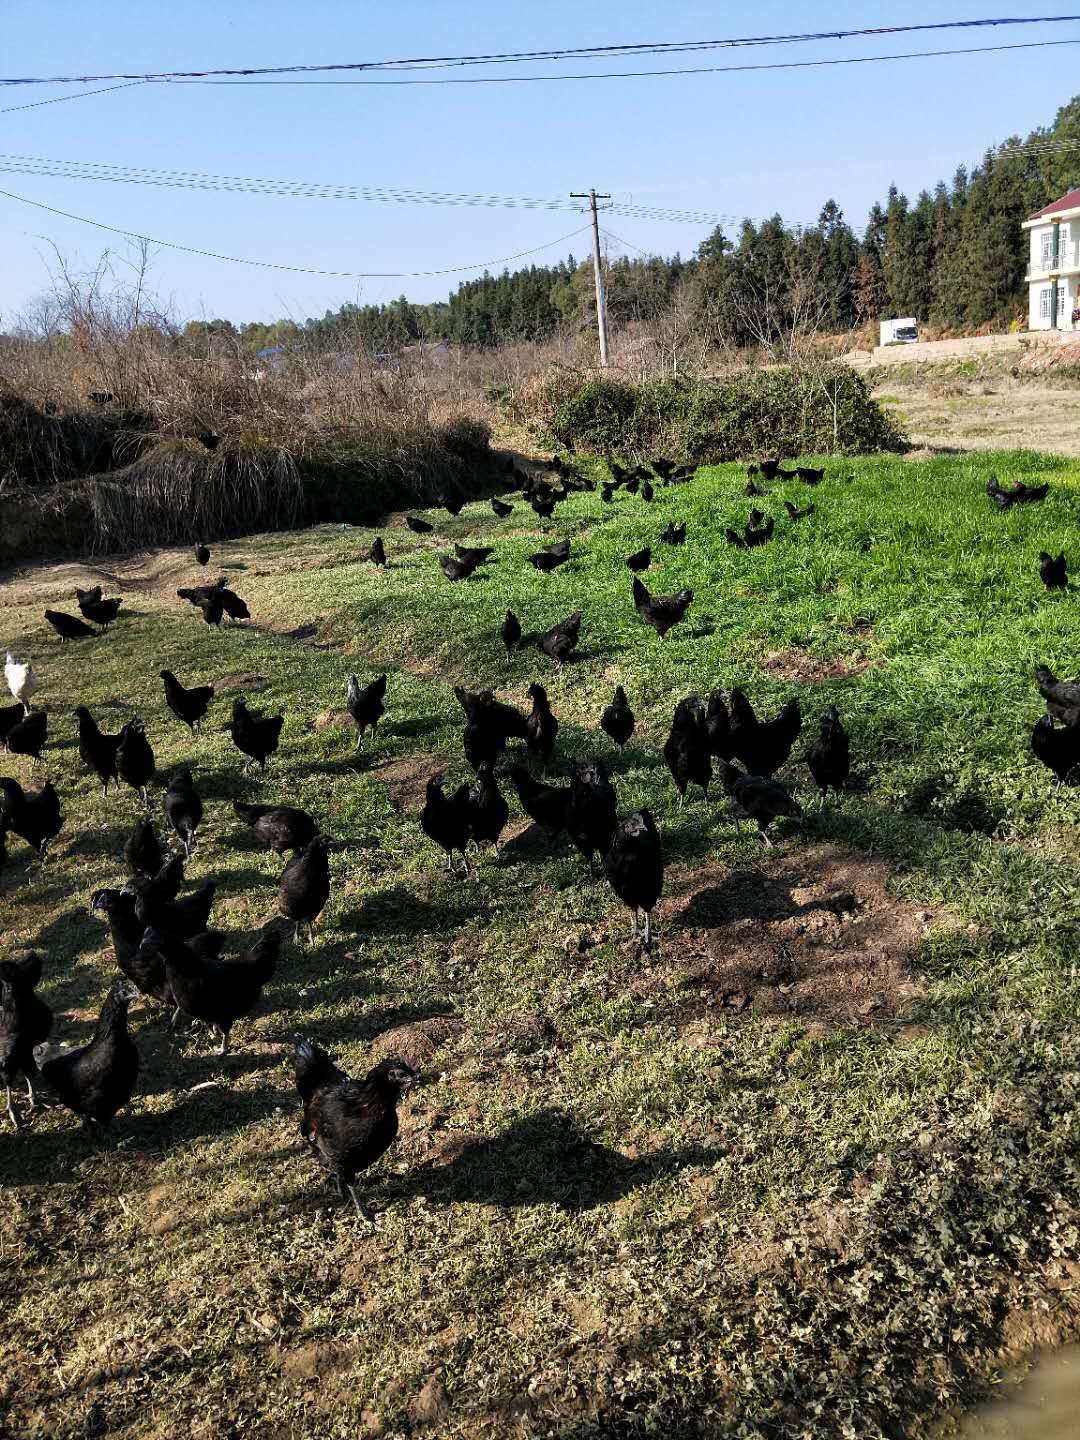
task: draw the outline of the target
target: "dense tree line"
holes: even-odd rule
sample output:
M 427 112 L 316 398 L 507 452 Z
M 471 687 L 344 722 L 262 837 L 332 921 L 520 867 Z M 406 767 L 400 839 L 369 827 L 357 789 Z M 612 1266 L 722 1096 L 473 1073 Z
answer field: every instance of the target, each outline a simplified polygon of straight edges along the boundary
M 1028 215 L 1080 182 L 1080 100 L 1079 96 L 1060 110 L 1053 125 L 989 150 L 980 163 L 910 200 L 892 186 L 884 202 L 873 205 L 863 234 L 857 235 L 833 200 L 827 201 L 813 227 L 792 227 L 778 214 L 759 224 L 747 220 L 733 239 L 717 227 L 690 258 L 615 259 L 606 268 L 609 311 L 614 326 L 636 319 L 659 320 L 677 304 L 691 325 L 713 342 L 734 345 L 774 340 L 803 328 L 838 332 L 892 313 L 960 330 L 1007 323 L 1026 314 L 1027 235 L 1019 227 Z M 425 340 L 485 347 L 589 329 L 594 325 L 592 265 L 570 256 L 560 264 L 489 275 L 462 283 L 444 303 L 412 304 L 404 296 L 388 305 L 348 305 L 299 326 L 290 321 L 234 327 L 225 320 L 192 324 L 186 333 L 192 345 L 232 344 L 251 352 L 269 346 L 301 343 L 322 349 L 364 349 L 375 355 Z

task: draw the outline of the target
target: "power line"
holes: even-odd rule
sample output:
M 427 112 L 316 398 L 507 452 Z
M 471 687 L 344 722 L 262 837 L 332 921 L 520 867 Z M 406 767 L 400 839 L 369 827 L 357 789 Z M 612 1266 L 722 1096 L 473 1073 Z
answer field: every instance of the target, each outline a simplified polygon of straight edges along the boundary
M 117 165 L 107 162 L 79 161 L 0 153 L 0 173 L 9 173 L 163 187 L 334 200 L 556 211 L 572 211 L 578 208 L 565 198 L 518 197 L 454 192 L 423 191 L 397 187 L 359 186 L 350 184 L 208 174 L 203 172 Z M 611 210 L 628 217 L 656 221 L 715 225 L 725 220 L 734 221 L 743 217 L 663 207 L 642 206 L 629 202 L 613 205 Z
M 486 85 L 627 79 L 787 71 L 934 58 L 957 57 L 1049 48 L 1080 43 L 1076 40 L 1060 40 L 903 52 L 857 57 L 717 66 L 568 74 L 519 75 L 432 79 L 303 80 L 179 79 L 163 84 L 249 87 L 320 86 L 369 87 L 390 86 Z
M 618 57 L 653 54 L 676 54 L 730 48 L 845 40 L 891 35 L 1025 25 L 1069 23 L 1080 19 L 1080 14 L 1029 17 L 1008 16 L 870 27 L 849 30 L 833 29 L 810 32 L 736 37 L 692 41 L 624 43 L 589 47 L 554 47 L 536 51 L 421 57 L 376 61 L 337 62 L 266 67 L 250 66 L 134 73 L 122 72 L 42 77 L 0 77 L 0 85 L 81 84 L 109 80 L 153 81 L 218 77 L 246 77 L 270 75 L 520 63 L 539 60 L 556 61 L 586 57 Z
M 112 85 L 102 89 L 64 94 L 47 99 L 4 108 L 0 110 L 0 114 L 6 114 L 40 107 L 114 92 L 141 86 L 148 82 L 136 80 L 130 82 Z
M 536 247 L 492 260 L 461 266 L 422 271 L 402 272 L 351 272 L 285 264 L 213 252 L 112 225 L 54 207 L 1 189 L 0 196 L 92 227 L 155 245 L 225 262 L 294 273 L 353 279 L 396 279 L 433 277 L 494 268 L 556 246 L 587 232 L 587 226 Z

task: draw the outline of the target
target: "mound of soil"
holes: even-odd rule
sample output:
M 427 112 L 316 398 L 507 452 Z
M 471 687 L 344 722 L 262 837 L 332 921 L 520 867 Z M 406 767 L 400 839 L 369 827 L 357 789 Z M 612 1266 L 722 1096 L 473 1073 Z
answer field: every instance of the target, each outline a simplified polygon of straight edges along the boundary
M 713 1005 L 779 1019 L 799 1018 L 827 1027 L 856 1024 L 877 1025 L 898 1020 L 922 993 L 922 984 L 912 971 L 909 956 L 930 922 L 929 912 L 897 899 L 888 888 L 888 871 L 882 863 L 836 846 L 824 846 L 734 870 L 708 866 L 677 879 L 679 895 L 662 903 L 659 921 L 660 953 L 656 964 L 630 978 L 630 989 L 643 997 L 661 990 L 700 989 Z

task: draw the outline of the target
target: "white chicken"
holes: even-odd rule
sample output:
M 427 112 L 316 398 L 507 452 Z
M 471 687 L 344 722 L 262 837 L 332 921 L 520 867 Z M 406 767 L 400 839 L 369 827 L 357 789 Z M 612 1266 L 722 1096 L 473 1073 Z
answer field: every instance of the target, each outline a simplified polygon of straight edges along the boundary
M 30 661 L 20 662 L 8 651 L 5 662 L 4 673 L 11 694 L 22 703 L 25 711 L 30 712 L 30 697 L 40 688 Z

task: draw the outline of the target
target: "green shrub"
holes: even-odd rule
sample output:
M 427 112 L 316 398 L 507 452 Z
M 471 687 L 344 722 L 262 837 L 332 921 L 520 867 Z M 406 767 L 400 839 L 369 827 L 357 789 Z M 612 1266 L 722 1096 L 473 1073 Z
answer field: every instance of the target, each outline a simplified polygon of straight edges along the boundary
M 904 438 L 896 421 L 873 400 L 861 376 L 843 364 L 797 370 L 789 367 L 750 371 L 718 381 L 651 381 L 636 385 L 622 380 L 592 379 L 561 400 L 541 424 L 546 438 L 556 444 L 611 454 L 631 455 L 662 451 L 686 462 L 715 463 L 763 453 L 790 455 L 832 453 L 862 454 L 903 449 Z

